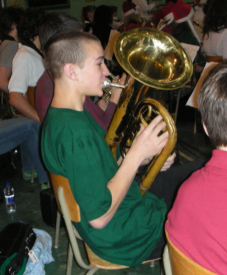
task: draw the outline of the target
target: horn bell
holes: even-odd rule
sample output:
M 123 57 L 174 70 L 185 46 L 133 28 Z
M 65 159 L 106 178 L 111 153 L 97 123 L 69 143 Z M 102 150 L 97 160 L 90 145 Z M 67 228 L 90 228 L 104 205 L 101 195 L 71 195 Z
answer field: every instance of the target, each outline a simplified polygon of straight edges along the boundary
M 182 87 L 188 82 L 192 75 L 193 69 L 192 63 L 190 57 L 180 43 L 170 35 L 161 31 L 149 28 L 138 28 L 126 31 L 120 34 L 115 44 L 114 50 L 116 58 L 120 65 L 127 73 L 140 82 L 150 87 L 162 90 L 173 90 Z

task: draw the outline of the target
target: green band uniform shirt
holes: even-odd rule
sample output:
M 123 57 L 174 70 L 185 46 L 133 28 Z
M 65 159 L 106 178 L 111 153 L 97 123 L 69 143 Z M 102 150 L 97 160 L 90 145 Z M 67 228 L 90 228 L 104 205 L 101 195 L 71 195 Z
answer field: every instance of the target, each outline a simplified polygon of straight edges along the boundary
M 81 222 L 74 224 L 83 239 L 94 253 L 106 260 L 114 263 L 131 266 L 137 266 L 146 260 L 155 247 L 161 236 L 163 231 L 163 227 L 166 211 L 166 207 L 164 202 L 148 192 L 142 197 L 136 182 L 133 181 L 126 196 L 111 220 L 103 229 L 96 229 L 89 225 L 89 221 L 99 218 L 107 212 L 111 205 L 111 194 L 106 184 L 112 179 L 118 168 L 118 166 L 104 138 L 106 131 L 101 128 L 86 110 L 81 112 L 69 109 L 61 109 L 50 107 L 43 125 L 41 146 L 43 159 L 48 170 L 52 173 L 64 176 L 68 179 L 75 199 L 80 207 L 81 215 Z

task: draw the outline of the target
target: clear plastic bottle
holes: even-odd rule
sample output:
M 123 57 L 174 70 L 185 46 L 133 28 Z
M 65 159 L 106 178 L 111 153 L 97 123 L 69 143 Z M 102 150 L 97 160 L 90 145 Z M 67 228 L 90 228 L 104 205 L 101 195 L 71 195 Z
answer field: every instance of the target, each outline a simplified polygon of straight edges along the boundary
M 16 211 L 16 207 L 14 193 L 14 189 L 11 187 L 9 182 L 8 181 L 5 185 L 4 192 L 4 194 L 6 206 L 7 213 L 14 213 Z

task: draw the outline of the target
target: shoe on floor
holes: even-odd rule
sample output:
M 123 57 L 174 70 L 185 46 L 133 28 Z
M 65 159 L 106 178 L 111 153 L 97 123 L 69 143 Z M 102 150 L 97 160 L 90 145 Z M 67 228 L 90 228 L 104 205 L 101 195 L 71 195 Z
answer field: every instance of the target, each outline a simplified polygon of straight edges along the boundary
M 43 182 L 45 183 L 41 183 L 41 189 L 43 190 L 47 189 L 47 182 Z
M 23 179 L 27 181 L 27 180 L 31 180 L 32 174 L 29 174 L 22 172 Z M 34 178 L 37 178 L 37 174 L 35 170 L 34 173 Z

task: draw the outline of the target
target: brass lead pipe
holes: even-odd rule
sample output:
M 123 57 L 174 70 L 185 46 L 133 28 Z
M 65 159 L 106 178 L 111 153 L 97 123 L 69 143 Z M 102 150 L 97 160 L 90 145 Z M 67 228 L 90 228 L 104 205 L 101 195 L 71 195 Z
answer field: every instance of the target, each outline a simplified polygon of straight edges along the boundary
M 125 85 L 121 85 L 116 83 L 112 83 L 111 80 L 110 81 L 107 77 L 104 81 L 103 88 L 104 89 L 111 87 L 115 87 L 124 89 L 126 86 Z
M 110 79 L 106 78 L 104 81 L 103 86 L 104 96 L 103 94 L 102 99 L 108 103 L 110 99 L 111 95 L 111 87 L 115 87 L 124 89 L 128 86 L 127 85 L 123 85 L 116 83 L 112 83 Z M 116 81 L 117 82 L 119 82 L 119 78 L 118 80 L 114 75 L 110 73 L 110 77 Z

